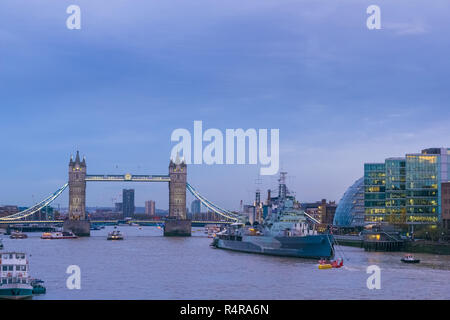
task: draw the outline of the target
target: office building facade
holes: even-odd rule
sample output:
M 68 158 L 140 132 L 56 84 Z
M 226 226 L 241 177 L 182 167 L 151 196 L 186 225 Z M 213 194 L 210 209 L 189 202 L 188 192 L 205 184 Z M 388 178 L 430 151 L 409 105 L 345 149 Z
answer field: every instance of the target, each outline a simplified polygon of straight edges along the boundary
M 318 215 L 320 218 L 320 222 L 323 224 L 333 225 L 334 216 L 336 211 L 337 206 L 335 202 L 336 201 L 329 201 L 328 203 L 326 199 L 323 199 L 318 207 Z
M 441 200 L 442 212 L 441 210 L 442 218 L 442 224 L 443 228 L 448 229 L 450 230 L 450 182 L 443 182 L 441 186 Z
M 364 168 L 364 206 L 366 222 L 385 222 L 395 224 L 435 224 L 442 222 L 441 189 L 441 184 L 449 181 L 449 162 L 450 148 L 428 148 L 419 153 L 406 154 L 404 158 L 387 158 L 384 163 L 365 163 Z
M 126 218 L 132 218 L 135 212 L 135 204 L 134 189 L 123 189 L 123 198 L 122 205 L 123 217 Z
M 145 202 L 145 213 L 146 215 L 155 216 L 155 201 L 150 200 Z

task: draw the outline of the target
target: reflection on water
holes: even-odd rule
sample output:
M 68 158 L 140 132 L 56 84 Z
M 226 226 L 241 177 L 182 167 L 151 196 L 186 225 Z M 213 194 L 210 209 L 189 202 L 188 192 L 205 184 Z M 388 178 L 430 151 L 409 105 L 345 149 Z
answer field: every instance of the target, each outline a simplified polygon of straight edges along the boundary
M 210 241 L 200 228 L 194 228 L 193 238 L 166 238 L 162 236 L 162 230 L 155 227 L 144 227 L 122 226 L 118 228 L 126 235 L 124 241 L 106 241 L 106 235 L 113 227 L 91 232 L 91 238 L 60 240 L 42 240 L 39 233 L 29 233 L 29 239 L 15 240 L 4 237 L 4 250 L 26 251 L 29 255 L 31 276 L 44 280 L 48 293 L 33 299 L 450 299 L 450 257 L 426 254 L 415 254 L 422 262 L 416 265 L 402 264 L 400 260 L 402 253 L 385 253 L 365 252 L 360 248 L 342 247 L 346 258 L 343 269 L 321 270 L 317 269 L 317 261 L 294 258 L 285 258 L 242 253 L 210 248 Z M 66 288 L 66 270 L 69 265 L 78 265 L 81 269 L 81 290 L 70 290 Z M 365 286 L 368 275 L 365 268 L 373 263 L 381 268 L 381 290 L 370 290 Z

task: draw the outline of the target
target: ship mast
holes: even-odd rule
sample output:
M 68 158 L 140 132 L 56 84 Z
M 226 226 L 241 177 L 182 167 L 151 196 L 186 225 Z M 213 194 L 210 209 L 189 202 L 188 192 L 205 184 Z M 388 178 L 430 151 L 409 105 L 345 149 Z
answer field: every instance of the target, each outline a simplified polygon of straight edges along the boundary
M 280 172 L 279 185 L 279 193 L 278 198 L 279 202 L 280 202 L 286 199 L 287 194 L 286 179 L 287 172 Z

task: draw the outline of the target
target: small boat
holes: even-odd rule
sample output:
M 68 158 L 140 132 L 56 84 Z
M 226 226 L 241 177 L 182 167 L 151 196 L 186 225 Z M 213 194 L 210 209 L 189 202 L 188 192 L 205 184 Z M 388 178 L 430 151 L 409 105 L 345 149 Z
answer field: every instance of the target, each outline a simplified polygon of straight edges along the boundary
M 44 294 L 46 293 L 46 289 L 43 285 L 44 281 L 43 281 L 39 279 L 32 279 L 30 282 L 30 284 L 33 288 L 32 293 L 35 294 Z
M 124 238 L 120 231 L 118 230 L 114 230 L 108 234 L 107 240 L 123 240 Z
M 340 259 L 340 261 L 336 260 L 332 261 L 322 259 L 320 260 L 319 261 L 319 269 L 326 269 L 337 268 L 341 268 L 343 265 L 343 259 Z
M 78 238 L 76 235 L 69 231 L 65 231 L 61 232 L 46 232 L 42 234 L 41 239 L 74 239 Z
M 30 278 L 28 274 L 29 268 L 28 261 L 24 252 L 5 252 L 0 255 L 0 298 L 5 299 L 24 299 L 32 297 L 33 293 L 33 288 L 30 283 Z
M 0 239 L 0 250 L 3 250 L 4 246 L 2 242 L 2 239 Z
M 25 239 L 29 237 L 24 233 L 19 231 L 15 231 L 11 233 L 10 238 L 13 239 Z
M 100 227 L 96 225 L 91 225 L 90 230 L 100 230 Z
M 420 259 L 416 259 L 412 254 L 405 254 L 403 258 L 401 260 L 402 262 L 407 263 L 420 263 Z

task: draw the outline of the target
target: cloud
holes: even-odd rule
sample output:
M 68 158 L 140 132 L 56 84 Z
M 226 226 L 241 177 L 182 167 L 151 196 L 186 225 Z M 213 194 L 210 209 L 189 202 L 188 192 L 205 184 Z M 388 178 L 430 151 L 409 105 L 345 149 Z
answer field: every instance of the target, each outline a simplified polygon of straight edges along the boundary
M 429 27 L 422 23 L 418 22 L 413 22 L 407 23 L 398 22 L 394 23 L 385 23 L 382 28 L 393 31 L 396 35 L 402 36 L 407 35 L 419 35 L 424 34 L 429 32 Z

